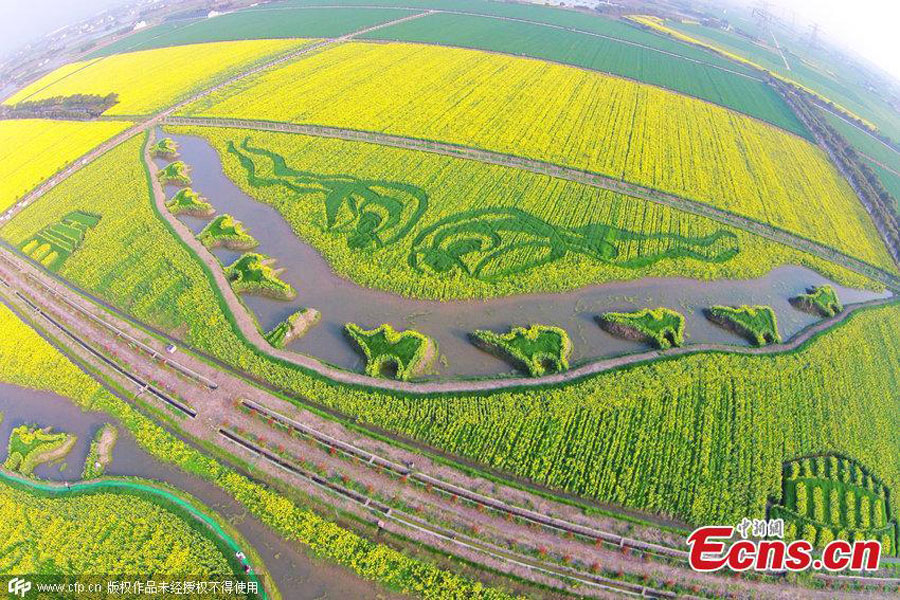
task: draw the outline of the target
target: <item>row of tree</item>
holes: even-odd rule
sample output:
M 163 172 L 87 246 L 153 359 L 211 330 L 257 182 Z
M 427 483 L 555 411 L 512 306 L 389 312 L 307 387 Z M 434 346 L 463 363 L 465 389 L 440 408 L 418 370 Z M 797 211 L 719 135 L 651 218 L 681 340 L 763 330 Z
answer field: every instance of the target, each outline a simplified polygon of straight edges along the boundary
M 20 102 L 13 105 L 0 105 L 0 119 L 46 118 L 51 119 L 67 119 L 82 120 L 95 119 L 118 102 L 118 93 L 111 93 L 106 95 L 78 94 L 67 96 L 56 96 L 40 100 Z

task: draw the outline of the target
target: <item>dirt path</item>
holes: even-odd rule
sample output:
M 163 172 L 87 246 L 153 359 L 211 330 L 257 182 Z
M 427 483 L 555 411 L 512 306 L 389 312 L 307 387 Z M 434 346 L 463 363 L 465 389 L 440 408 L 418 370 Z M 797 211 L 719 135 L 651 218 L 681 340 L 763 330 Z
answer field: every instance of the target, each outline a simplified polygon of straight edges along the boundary
M 378 379 L 332 367 L 312 357 L 287 350 L 272 348 L 258 330 L 255 321 L 233 291 L 217 258 L 195 238 L 192 232 L 165 208 L 165 194 L 156 179 L 156 166 L 145 151 L 145 160 L 151 172 L 154 188 L 154 201 L 160 212 L 182 239 L 209 268 L 243 335 L 260 350 L 308 369 L 339 382 L 385 389 L 426 394 L 433 393 L 490 391 L 514 387 L 530 387 L 565 383 L 606 371 L 656 359 L 662 356 L 678 356 L 713 351 L 730 352 L 749 355 L 775 354 L 794 350 L 819 333 L 842 322 L 859 308 L 886 305 L 894 299 L 876 300 L 849 307 L 837 316 L 823 320 L 805 329 L 786 342 L 762 347 L 747 347 L 722 344 L 700 344 L 664 350 L 653 350 L 642 353 L 604 359 L 579 366 L 568 371 L 537 378 L 524 377 L 480 380 L 456 380 L 420 383 Z M 154 143 L 151 136 L 148 148 Z
M 724 590 L 724 586 L 748 586 L 755 597 L 782 598 L 786 588 L 686 572 L 680 567 L 658 563 L 652 556 L 623 552 L 619 545 L 599 545 L 562 535 L 559 530 L 511 520 L 491 509 L 482 511 L 451 496 L 408 484 L 384 467 L 386 460 L 413 468 L 429 480 L 446 482 L 514 506 L 520 506 L 563 523 L 609 532 L 603 535 L 622 536 L 626 545 L 640 549 L 643 541 L 677 548 L 684 539 L 676 534 L 658 530 L 650 523 L 620 523 L 610 515 L 582 512 L 578 505 L 560 503 L 541 495 L 469 472 L 463 473 L 450 464 L 410 448 L 417 443 L 408 440 L 405 447 L 383 438 L 375 439 L 253 385 L 226 368 L 200 360 L 190 354 L 179 352 L 184 365 L 206 378 L 215 378 L 219 384 L 215 389 L 175 371 L 124 339 L 112 338 L 106 330 L 43 287 L 49 284 L 74 302 L 78 295 L 23 259 L 4 253 L 0 265 L 0 294 L 10 300 L 22 314 L 32 314 L 29 307 L 10 291 L 20 290 L 42 306 L 67 327 L 126 366 L 132 374 L 187 402 L 196 409 L 197 418 L 179 418 L 173 426 L 188 437 L 224 447 L 229 452 L 250 461 L 256 475 L 278 478 L 329 507 L 356 513 L 369 523 L 373 518 L 372 506 L 357 499 L 337 498 L 309 479 L 289 473 L 280 466 L 224 439 L 220 432 L 229 426 L 265 439 L 276 450 L 289 453 L 330 481 L 356 485 L 354 494 L 364 487 L 374 504 L 393 497 L 403 503 L 398 519 L 378 516 L 386 521 L 385 529 L 508 573 L 551 584 L 540 564 L 530 567 L 509 557 L 509 552 L 485 554 L 477 549 L 484 542 L 506 548 L 543 544 L 556 558 L 568 556 L 578 561 L 595 561 L 618 572 L 649 575 L 651 581 L 692 579 L 700 584 L 700 589 Z M 238 408 L 238 399 L 248 401 L 291 419 L 324 443 L 288 434 Z M 116 329 L 146 340 L 140 329 L 113 314 L 80 298 L 79 304 L 93 314 L 104 315 Z M 131 390 L 135 382 L 123 378 L 66 340 L 65 350 Z M 378 461 L 345 458 L 342 450 L 349 445 L 357 451 L 377 453 Z M 146 341 L 159 353 L 167 340 L 150 338 Z M 406 518 L 426 519 L 426 526 L 411 525 Z M 434 527 L 461 533 L 448 536 L 433 532 Z M 155 407 L 162 404 L 144 395 Z M 143 384 L 138 384 L 138 396 L 143 395 Z M 461 539 L 476 539 L 473 543 L 460 543 Z
M 164 124 L 215 127 L 227 127 L 299 134 L 373 143 L 386 146 L 427 152 L 515 168 L 583 184 L 664 205 L 692 214 L 708 218 L 819 257 L 871 278 L 894 290 L 900 290 L 900 278 L 829 247 L 777 228 L 700 202 L 599 174 L 537 160 L 448 143 L 406 137 L 381 133 L 315 125 L 268 122 L 258 120 L 171 116 L 164 119 Z

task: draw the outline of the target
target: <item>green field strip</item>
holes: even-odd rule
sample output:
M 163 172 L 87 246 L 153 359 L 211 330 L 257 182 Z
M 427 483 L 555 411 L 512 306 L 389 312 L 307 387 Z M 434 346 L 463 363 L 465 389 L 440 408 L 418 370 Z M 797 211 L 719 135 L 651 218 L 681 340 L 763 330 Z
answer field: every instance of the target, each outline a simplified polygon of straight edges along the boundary
M 519 56 L 523 55 L 612 74 L 647 83 L 692 96 L 744 113 L 811 140 L 811 135 L 776 92 L 761 80 L 656 50 L 612 39 L 532 23 L 458 14 L 437 13 L 397 24 L 358 36 L 362 38 L 437 44 L 499 52 Z
M 397 9 L 363 8 L 318 8 L 271 11 L 243 11 L 183 22 L 177 26 L 165 24 L 125 37 L 95 51 L 88 58 L 106 56 L 119 53 L 153 49 L 172 46 L 211 42 L 257 39 L 294 38 L 334 38 L 362 29 L 415 14 L 416 11 Z
M 0 480 L 10 485 L 53 497 L 61 497 L 96 492 L 100 493 L 107 492 L 150 496 L 160 501 L 163 506 L 167 504 L 197 521 L 224 544 L 232 554 L 226 556 L 230 563 L 234 562 L 233 555 L 241 551 L 241 547 L 237 542 L 216 520 L 194 504 L 176 494 L 161 487 L 137 481 L 121 479 L 106 479 L 87 482 L 77 482 L 62 484 L 55 484 L 40 482 L 17 475 L 0 469 Z M 256 583 L 260 592 L 257 597 L 265 599 L 268 595 L 255 572 L 251 570 L 245 575 L 249 581 Z
M 272 11 L 289 8 L 344 5 L 425 9 L 478 16 L 499 17 L 572 28 L 645 46 L 724 68 L 755 75 L 755 70 L 734 62 L 713 52 L 638 28 L 622 20 L 609 18 L 582 10 L 573 10 L 533 4 L 482 0 L 288 0 L 249 9 L 253 11 Z

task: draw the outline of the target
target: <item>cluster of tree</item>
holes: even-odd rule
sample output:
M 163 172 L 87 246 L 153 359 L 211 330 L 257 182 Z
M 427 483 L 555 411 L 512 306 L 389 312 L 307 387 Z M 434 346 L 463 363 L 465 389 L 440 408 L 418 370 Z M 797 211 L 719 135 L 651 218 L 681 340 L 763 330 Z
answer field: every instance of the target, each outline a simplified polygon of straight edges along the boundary
M 111 93 L 104 96 L 85 94 L 77 94 L 66 96 L 57 96 L 35 101 L 27 101 L 7 106 L 0 106 L 0 119 L 44 118 L 53 119 L 69 119 L 80 120 L 95 119 L 118 102 L 118 93 Z
M 772 83 L 778 89 L 801 119 L 830 154 L 840 170 L 845 175 L 872 215 L 895 261 L 900 262 L 900 214 L 892 196 L 884 187 L 873 170 L 862 159 L 848 141 L 820 116 L 814 107 L 814 98 L 801 90 L 776 82 Z

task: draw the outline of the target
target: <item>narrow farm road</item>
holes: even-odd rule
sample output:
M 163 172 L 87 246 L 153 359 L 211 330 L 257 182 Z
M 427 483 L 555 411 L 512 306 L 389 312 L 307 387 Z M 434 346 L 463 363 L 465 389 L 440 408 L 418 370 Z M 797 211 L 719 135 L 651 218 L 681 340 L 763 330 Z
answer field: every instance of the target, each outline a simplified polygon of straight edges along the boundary
M 275 348 L 266 342 L 255 321 L 232 288 L 219 261 L 194 235 L 189 228 L 178 220 L 165 206 L 166 197 L 157 177 L 158 169 L 148 153 L 155 137 L 152 130 L 144 151 L 144 161 L 150 172 L 153 185 L 153 200 L 158 211 L 181 239 L 206 266 L 233 316 L 242 335 L 260 351 L 312 371 L 336 382 L 365 387 L 420 394 L 488 392 L 511 388 L 538 387 L 568 383 L 595 374 L 664 357 L 670 357 L 714 351 L 754 355 L 782 353 L 794 350 L 817 334 L 842 322 L 860 308 L 878 306 L 894 302 L 893 298 L 872 301 L 852 306 L 833 318 L 823 320 L 805 329 L 786 342 L 762 347 L 748 347 L 719 344 L 699 344 L 664 350 L 656 350 L 599 360 L 582 365 L 561 373 L 556 373 L 538 378 L 519 377 L 472 380 L 454 380 L 414 382 L 375 378 L 331 366 L 313 357 L 288 350 Z M 440 153 L 452 154 L 451 150 L 438 149 Z M 185 122 L 179 116 L 174 122 Z
M 317 125 L 288 123 L 246 119 L 170 116 L 163 119 L 163 124 L 239 128 L 264 131 L 293 133 L 354 141 L 362 141 L 387 146 L 427 152 L 491 164 L 511 167 L 599 188 L 665 205 L 692 214 L 709 218 L 716 221 L 763 237 L 838 264 L 848 269 L 871 278 L 896 291 L 900 291 L 900 277 L 877 268 L 869 264 L 824 245 L 785 231 L 704 203 L 604 175 L 538 160 L 443 142 L 406 137 L 383 133 Z
M 338 37 L 325 39 L 278 56 L 239 73 L 200 91 L 160 112 L 134 124 L 133 126 L 91 150 L 26 194 L 15 204 L 0 215 L 0 227 L 29 205 L 69 177 L 113 148 L 134 136 L 155 127 L 164 119 L 187 105 L 243 79 L 275 66 L 292 60 L 300 56 L 315 52 L 326 46 L 347 41 L 358 35 L 427 15 L 431 11 L 425 11 L 372 26 Z

